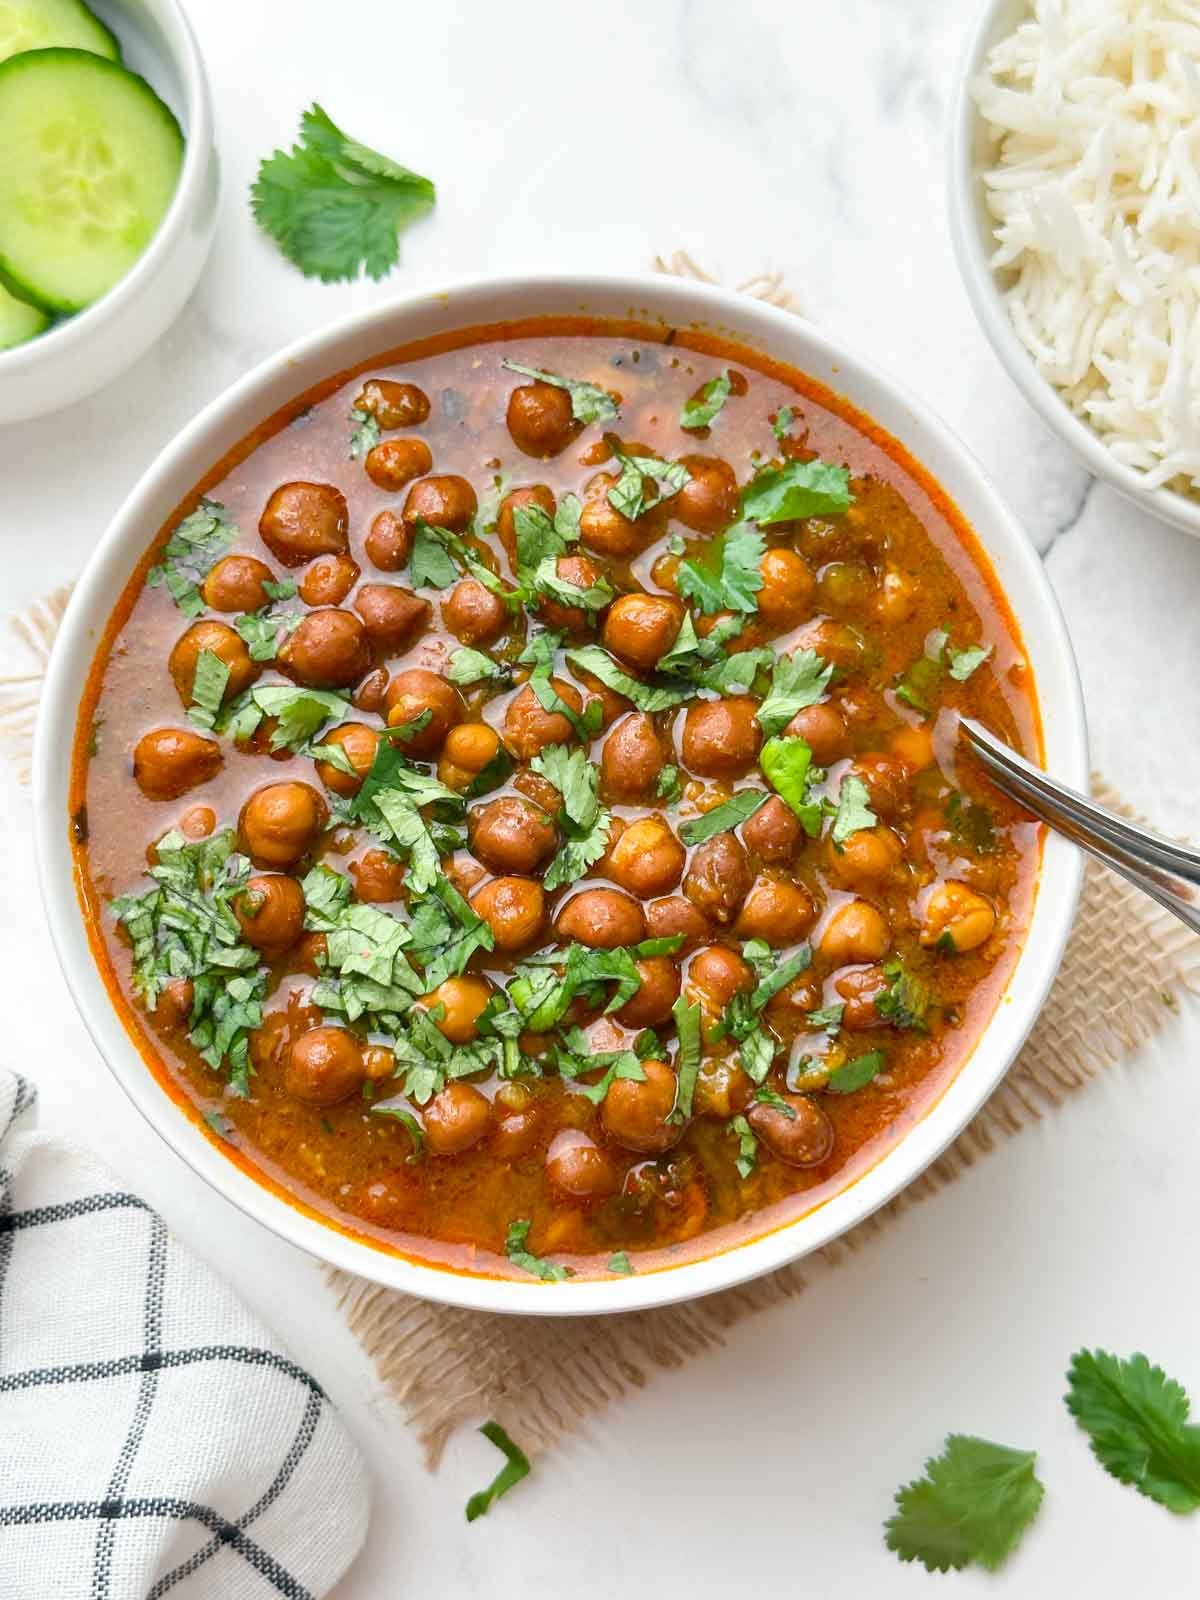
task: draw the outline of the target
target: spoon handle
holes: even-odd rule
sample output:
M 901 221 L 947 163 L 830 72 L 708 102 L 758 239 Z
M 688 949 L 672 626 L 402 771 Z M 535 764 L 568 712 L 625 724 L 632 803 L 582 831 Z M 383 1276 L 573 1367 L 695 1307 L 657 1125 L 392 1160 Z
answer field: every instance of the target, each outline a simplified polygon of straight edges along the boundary
M 1054 779 L 1018 755 L 975 720 L 963 718 L 960 727 L 971 748 L 994 783 L 1037 817 L 1155 899 L 1194 931 L 1200 934 L 1200 852 L 1166 839 L 1119 816 Z

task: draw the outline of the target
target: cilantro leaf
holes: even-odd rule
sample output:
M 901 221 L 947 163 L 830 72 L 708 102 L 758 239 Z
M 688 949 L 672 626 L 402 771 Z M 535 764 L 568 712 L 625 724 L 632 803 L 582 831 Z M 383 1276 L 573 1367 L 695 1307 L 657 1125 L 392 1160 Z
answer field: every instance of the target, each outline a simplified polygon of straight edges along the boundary
M 845 1007 L 843 1002 L 836 1002 L 808 1013 L 805 1020 L 811 1028 L 823 1030 L 831 1036 L 836 1035 L 840 1029 Z
M 960 1570 L 972 1561 L 991 1571 L 997 1569 L 1015 1548 L 1041 1505 L 1045 1490 L 1035 1474 L 1036 1452 L 1017 1450 L 967 1435 L 948 1435 L 943 1454 L 925 1462 L 925 1476 L 901 1488 L 895 1496 L 896 1512 L 885 1524 L 885 1544 L 904 1561 L 920 1560 L 929 1571 Z
M 505 1240 L 505 1253 L 513 1264 L 544 1281 L 563 1281 L 569 1274 L 567 1267 L 551 1263 L 531 1253 L 526 1247 L 528 1237 L 532 1224 L 529 1219 L 517 1219 L 510 1223 Z
M 352 408 L 348 415 L 348 419 L 352 426 L 348 447 L 348 455 L 350 459 L 359 459 L 367 454 L 381 441 L 381 429 L 377 418 L 373 412 Z
M 846 468 L 815 460 L 808 462 L 791 461 L 781 468 L 762 468 L 743 492 L 741 499 L 742 516 L 762 526 L 816 516 L 829 516 L 845 513 L 854 498 L 849 489 L 849 472 Z
M 188 717 L 196 725 L 204 729 L 213 729 L 229 682 L 230 670 L 227 664 L 213 652 L 203 648 L 198 654 L 195 666 Z
M 772 430 L 777 440 L 783 440 L 789 433 L 794 417 L 794 412 L 792 407 L 785 405 L 779 409 L 772 423 Z
M 812 953 L 810 945 L 803 945 L 791 956 L 763 975 L 750 997 L 750 1004 L 755 1011 L 761 1011 L 771 999 L 811 965 Z
M 511 679 L 511 669 L 505 664 L 496 661 L 486 653 L 470 647 L 462 647 L 454 650 L 449 659 L 447 676 L 452 683 L 463 686 L 483 681 L 496 681 L 504 685 Z
M 748 1178 L 757 1164 L 758 1141 L 745 1116 L 739 1113 L 731 1118 L 726 1125 L 727 1132 L 737 1137 L 739 1141 L 739 1151 L 735 1164 L 739 1175 L 744 1179 Z
M 491 1483 L 483 1490 L 471 1495 L 466 1506 L 466 1520 L 470 1523 L 487 1512 L 493 1503 L 531 1472 L 529 1460 L 498 1423 L 489 1420 L 478 1430 L 505 1455 L 506 1462 Z
M 679 768 L 673 764 L 667 764 L 660 771 L 655 788 L 655 797 L 668 805 L 677 804 L 682 797 L 682 787 Z
M 765 733 L 770 736 L 781 731 L 799 711 L 819 701 L 826 691 L 833 673 L 833 665 L 825 662 L 813 649 L 804 649 L 791 656 L 781 655 L 775 663 L 769 694 L 757 710 L 757 718 Z
M 765 551 L 765 538 L 752 523 L 742 521 L 705 545 L 700 556 L 688 558 L 681 562 L 676 574 L 676 588 L 681 597 L 693 601 L 705 615 L 713 615 L 725 609 L 748 614 L 758 609 L 757 594 L 763 583 L 760 567 Z
M 225 508 L 221 503 L 202 498 L 197 508 L 177 524 L 162 550 L 162 560 L 148 571 L 146 581 L 148 587 L 164 586 L 178 608 L 188 617 L 197 618 L 207 609 L 198 586 L 214 564 L 231 549 L 240 529 L 228 518 Z
M 421 1160 L 425 1137 L 422 1125 L 411 1111 L 397 1103 L 373 1103 L 370 1107 L 370 1114 L 391 1117 L 401 1123 L 409 1133 L 412 1143 L 412 1152 L 405 1158 L 407 1164 L 415 1164 Z
M 864 781 L 852 774 L 847 774 L 841 781 L 831 835 L 834 846 L 839 848 L 855 832 L 876 826 L 878 818 L 869 806 L 870 794 Z
M 949 676 L 956 681 L 964 682 L 992 655 L 992 645 L 967 647 L 959 650 L 947 646 L 946 655 L 949 662 Z
M 710 426 L 722 409 L 732 390 L 732 383 L 728 370 L 705 383 L 696 397 L 687 401 L 680 410 L 679 427 L 685 430 L 695 430 Z
M 930 1000 L 928 989 L 906 969 L 902 961 L 897 958 L 884 964 L 883 971 L 888 986 L 875 1003 L 879 1014 L 896 1028 L 918 1030 L 923 1028 Z
M 429 588 L 443 590 L 455 583 L 459 576 L 458 568 L 439 533 L 423 519 L 416 522 L 409 564 L 410 579 L 414 589 Z
M 736 827 L 752 816 L 769 797 L 765 791 L 754 789 L 743 789 L 735 792 L 729 799 L 682 826 L 678 832 L 683 843 L 690 846 L 700 843 L 716 834 Z
M 622 1275 L 634 1275 L 634 1269 L 627 1254 L 621 1250 L 611 1256 L 607 1265 L 607 1270 L 611 1273 Z
M 501 364 L 506 368 L 519 374 L 564 390 L 570 395 L 574 420 L 584 424 L 612 419 L 618 416 L 617 405 L 609 393 L 595 385 L 504 359 Z
M 276 611 L 271 604 L 255 612 L 242 614 L 234 622 L 235 630 L 247 645 L 252 660 L 262 662 L 274 659 L 281 643 L 296 627 L 302 618 L 299 612 Z
M 618 479 L 607 491 L 607 499 L 614 509 L 630 520 L 637 520 L 648 510 L 677 494 L 691 478 L 690 470 L 682 462 L 668 462 L 655 457 L 630 456 L 613 447 L 613 458 L 620 468 Z M 655 499 L 647 500 L 646 493 L 647 478 L 655 485 L 658 492 Z
M 287 749 L 298 752 L 329 722 L 342 717 L 350 705 L 348 699 L 340 693 L 301 686 L 275 684 L 255 686 L 228 707 L 217 729 L 238 740 L 249 738 L 264 716 L 278 719 L 268 744 L 272 752 Z
M 629 699 L 641 712 L 652 713 L 667 710 L 679 705 L 691 697 L 693 691 L 686 687 L 653 687 L 634 677 L 626 671 L 603 649 L 596 644 L 566 651 L 566 660 L 573 666 L 592 675 L 609 688 Z
M 286 258 L 307 275 L 328 283 L 353 279 L 363 270 L 376 281 L 393 269 L 399 257 L 399 233 L 433 206 L 436 193 L 434 183 L 347 137 L 315 102 L 301 117 L 300 141 L 289 153 L 278 150 L 262 162 L 251 190 L 251 205 L 257 222 L 275 241 Z
M 970 798 L 962 790 L 953 790 L 946 801 L 946 818 L 951 836 L 956 844 L 976 854 L 986 855 L 995 851 L 997 844 L 995 824 L 992 812 L 984 803 Z
M 494 935 L 489 925 L 474 912 L 466 900 L 443 874 L 436 881 L 427 895 L 414 900 L 411 906 L 409 955 L 422 965 L 426 990 L 432 991 L 449 977 L 461 975 L 472 955 L 480 949 L 490 952 L 494 947 Z
M 557 557 L 548 557 L 541 562 L 532 575 L 529 587 L 535 597 L 546 597 L 566 605 L 592 612 L 601 610 L 613 600 L 615 591 L 607 577 L 602 574 L 595 583 L 582 586 L 560 576 L 557 570 Z
M 760 768 L 771 785 L 799 819 L 810 837 L 815 837 L 820 833 L 822 810 L 820 801 L 812 798 L 810 791 L 816 769 L 812 768 L 810 747 L 801 737 L 778 735 L 767 740 L 760 753 Z
M 870 1083 L 886 1065 L 886 1056 L 882 1050 L 874 1050 L 859 1057 L 832 1071 L 825 1086 L 828 1091 L 839 1095 L 853 1093 Z
M 684 1118 L 691 1116 L 695 1088 L 702 1055 L 701 1006 L 696 1002 L 689 1002 L 681 993 L 671 1009 L 678 1033 L 677 1075 L 678 1085 L 674 1113 Z
M 564 717 L 577 737 L 587 743 L 598 730 L 603 714 L 602 705 L 598 698 L 589 702 L 581 715 L 559 695 L 553 684 L 551 665 L 547 664 L 535 667 L 528 680 L 528 686 L 544 710 Z
M 1092 1452 L 1108 1474 L 1176 1513 L 1189 1513 L 1200 1507 L 1200 1427 L 1189 1421 L 1190 1403 L 1185 1389 L 1139 1352 L 1123 1360 L 1106 1351 L 1082 1349 L 1073 1356 L 1068 1375 L 1067 1409 L 1090 1438 Z

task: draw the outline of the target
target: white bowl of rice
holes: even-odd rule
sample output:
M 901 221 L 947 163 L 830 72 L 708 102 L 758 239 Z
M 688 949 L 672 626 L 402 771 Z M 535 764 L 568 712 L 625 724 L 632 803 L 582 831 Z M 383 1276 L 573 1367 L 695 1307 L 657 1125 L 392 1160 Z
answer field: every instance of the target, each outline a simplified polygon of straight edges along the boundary
M 953 111 L 950 182 L 951 225 L 960 269 L 980 323 L 1010 375 L 1047 424 L 1081 456 L 1090 470 L 1166 521 L 1200 536 L 1200 0 L 988 0 L 972 33 Z

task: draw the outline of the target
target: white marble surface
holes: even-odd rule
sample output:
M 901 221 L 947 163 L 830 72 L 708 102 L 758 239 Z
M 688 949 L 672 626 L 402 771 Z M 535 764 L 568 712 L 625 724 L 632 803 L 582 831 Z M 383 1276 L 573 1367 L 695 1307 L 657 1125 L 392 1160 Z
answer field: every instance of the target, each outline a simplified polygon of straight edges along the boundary
M 1084 477 L 1014 392 L 975 327 L 955 273 L 943 211 L 944 104 L 972 7 L 949 0 L 658 0 L 611 0 L 602 8 L 549 3 L 329 6 L 326 0 L 190 0 L 214 84 L 225 184 L 211 270 L 174 331 L 119 384 L 52 419 L 0 431 L 0 610 L 7 612 L 74 574 L 136 475 L 195 408 L 277 345 L 359 304 L 468 273 L 527 268 L 642 269 L 656 252 L 683 246 L 729 282 L 769 267 L 785 271 L 810 314 L 902 375 L 963 433 L 1023 514 L 1065 606 L 1084 674 L 1096 764 L 1163 827 L 1199 832 L 1200 543 L 1151 522 Z M 1059 1402 L 1069 1353 L 1083 1342 L 1147 1351 L 1200 1393 L 1200 1281 L 1195 1262 L 1200 1023 L 1185 1014 L 1154 1046 L 1006 1148 L 787 1309 L 760 1316 L 715 1353 L 612 1410 L 479 1524 L 466 1527 L 461 1506 L 496 1465 L 490 1447 L 471 1435 L 454 1442 L 436 1479 L 425 1475 L 412 1440 L 333 1310 L 316 1266 L 212 1195 L 141 1123 L 99 1062 L 65 994 L 42 923 L 31 860 L 29 796 L 0 763 L 0 933 L 6 994 L 3 1054 L 41 1083 L 43 1125 L 90 1141 L 207 1258 L 221 1267 L 332 1392 L 372 1464 L 375 1504 L 368 1550 L 338 1590 L 339 1600 L 403 1594 L 602 1597 L 617 1589 L 716 1597 L 746 1588 L 834 1597 L 928 1592 L 935 1581 L 886 1554 L 879 1533 L 893 1490 L 954 1429 L 1039 1448 L 1048 1495 L 1041 1519 L 1003 1576 L 942 1579 L 954 1593 L 1171 1597 L 1193 1592 L 1200 1523 L 1172 1517 L 1101 1474 Z M 300 110 L 313 96 L 358 136 L 437 178 L 440 207 L 404 241 L 402 269 L 385 284 L 326 287 L 300 279 L 254 230 L 245 190 L 259 156 L 292 138 Z

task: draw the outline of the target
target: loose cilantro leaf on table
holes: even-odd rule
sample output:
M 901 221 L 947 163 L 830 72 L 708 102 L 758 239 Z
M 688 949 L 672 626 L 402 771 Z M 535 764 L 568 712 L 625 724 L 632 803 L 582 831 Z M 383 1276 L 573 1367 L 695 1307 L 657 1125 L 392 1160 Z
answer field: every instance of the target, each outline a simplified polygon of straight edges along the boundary
M 728 370 L 705 383 L 696 397 L 687 401 L 680 410 L 679 425 L 683 430 L 696 430 L 710 426 L 722 409 L 732 390 L 732 383 Z
M 818 516 L 838 515 L 847 511 L 854 498 L 849 489 L 850 474 L 846 468 L 816 460 L 808 462 L 791 461 L 781 468 L 762 468 L 742 492 L 741 516 L 761 526 Z
M 432 207 L 436 194 L 434 183 L 345 135 L 316 102 L 301 116 L 300 141 L 290 152 L 277 150 L 261 163 L 250 195 L 256 221 L 275 241 L 284 255 L 306 275 L 328 282 L 352 280 L 364 270 L 373 280 L 383 278 L 395 265 L 399 256 L 399 233 Z
M 693 601 L 706 616 L 726 610 L 750 614 L 758 609 L 757 594 L 763 583 L 760 567 L 765 551 L 765 540 L 756 527 L 747 522 L 739 522 L 704 546 L 699 556 L 688 558 L 681 562 L 676 574 L 676 586 L 680 597 Z
M 569 1268 L 552 1263 L 531 1253 L 526 1247 L 528 1237 L 532 1224 L 528 1219 L 516 1219 L 509 1226 L 505 1241 L 505 1252 L 509 1260 L 515 1265 L 544 1281 L 563 1281 L 569 1274 Z
M 472 1495 L 466 1504 L 466 1518 L 469 1523 L 485 1514 L 496 1500 L 531 1472 L 529 1460 L 498 1423 L 490 1421 L 481 1426 L 479 1431 L 505 1455 L 507 1461 L 487 1488 Z
M 212 651 L 203 648 L 198 654 L 195 666 L 188 717 L 194 724 L 206 730 L 214 729 L 229 679 L 230 670 L 227 664 Z
M 1190 1421 L 1190 1402 L 1185 1389 L 1139 1352 L 1124 1360 L 1106 1351 L 1082 1349 L 1073 1356 L 1068 1374 L 1067 1409 L 1090 1438 L 1092 1453 L 1110 1475 L 1175 1513 L 1189 1513 L 1200 1507 L 1200 1426 Z
M 853 1093 L 870 1083 L 886 1065 L 886 1057 L 883 1051 L 875 1050 L 861 1056 L 834 1070 L 829 1076 L 825 1086 L 828 1091 L 839 1095 Z
M 571 665 L 589 673 L 615 692 L 629 699 L 641 712 L 652 713 L 667 710 L 681 704 L 692 696 L 691 687 L 651 686 L 629 674 L 599 645 L 588 645 L 566 652 L 566 659 Z
M 971 1562 L 995 1571 L 1013 1551 L 1040 1508 L 1045 1489 L 1035 1474 L 1036 1452 L 1017 1450 L 975 1437 L 955 1434 L 947 1437 L 943 1454 L 925 1462 L 925 1476 L 901 1488 L 895 1496 L 897 1511 L 885 1524 L 885 1544 L 904 1561 L 920 1560 L 929 1571 L 960 1570 Z
M 865 782 L 852 774 L 848 774 L 842 779 L 835 811 L 831 836 L 834 847 L 841 847 L 853 832 L 874 827 L 878 819 L 869 806 L 870 795 Z
M 833 673 L 833 666 L 822 659 L 814 650 L 804 649 L 791 656 L 781 655 L 775 663 L 769 694 L 757 710 L 757 719 L 768 737 L 780 732 L 800 710 L 818 702 L 826 691 Z
M 769 797 L 765 791 L 754 789 L 738 790 L 726 801 L 683 825 L 679 831 L 680 839 L 688 846 L 700 843 L 716 834 L 736 827 L 753 815 Z
M 692 478 L 689 470 L 682 462 L 669 462 L 653 457 L 627 455 L 614 446 L 613 457 L 620 469 L 617 481 L 607 490 L 607 499 L 614 509 L 630 520 L 637 520 L 648 510 L 677 494 Z M 646 486 L 647 478 L 656 486 L 658 493 L 654 499 L 647 499 Z
M 506 368 L 519 374 L 564 390 L 570 395 L 574 420 L 584 424 L 612 419 L 618 416 L 618 408 L 612 396 L 606 391 L 588 382 L 571 378 L 504 359 L 501 364 Z
M 823 810 L 821 801 L 812 797 L 811 788 L 820 770 L 812 767 L 810 747 L 801 737 L 778 735 L 767 740 L 760 753 L 760 765 L 766 779 L 798 818 L 811 838 L 820 833 Z
M 198 586 L 214 564 L 231 549 L 239 530 L 228 517 L 224 505 L 202 497 L 197 508 L 177 525 L 162 550 L 162 560 L 148 571 L 146 581 L 148 587 L 164 586 L 179 609 L 188 617 L 197 618 L 207 609 Z

